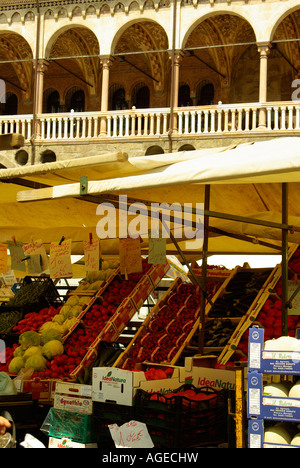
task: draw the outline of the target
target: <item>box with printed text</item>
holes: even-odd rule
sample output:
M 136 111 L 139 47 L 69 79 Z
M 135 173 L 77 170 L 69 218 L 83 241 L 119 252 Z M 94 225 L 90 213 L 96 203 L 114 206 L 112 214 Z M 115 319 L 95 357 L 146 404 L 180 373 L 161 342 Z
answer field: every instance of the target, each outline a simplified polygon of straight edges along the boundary
M 167 368 L 172 368 L 173 372 L 170 378 L 155 380 L 147 380 L 144 371 L 130 371 L 117 368 L 107 367 L 93 368 L 92 385 L 92 401 L 114 403 L 122 405 L 132 406 L 136 390 L 141 389 L 150 393 L 159 392 L 163 394 L 167 393 L 177 388 L 184 383 L 184 368 L 151 364 L 152 367 Z

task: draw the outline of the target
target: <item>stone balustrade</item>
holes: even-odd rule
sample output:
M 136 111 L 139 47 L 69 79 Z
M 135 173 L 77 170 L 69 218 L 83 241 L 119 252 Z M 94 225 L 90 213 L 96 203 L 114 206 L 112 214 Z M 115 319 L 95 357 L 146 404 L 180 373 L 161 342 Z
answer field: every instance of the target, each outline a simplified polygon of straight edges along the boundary
M 34 137 L 37 140 L 48 142 L 52 141 L 93 140 L 135 139 L 146 138 L 167 137 L 170 127 L 170 108 L 158 108 L 156 109 L 133 109 L 120 111 L 44 114 L 39 115 L 34 119 L 33 115 L 0 116 L 0 134 L 10 133 L 14 132 L 23 134 L 27 143 Z M 270 134 L 277 132 L 294 134 L 300 132 L 300 101 L 291 101 L 289 102 L 269 102 L 264 105 L 257 103 L 235 104 L 221 104 L 204 107 L 187 107 L 174 109 L 175 121 L 173 132 L 178 135 L 189 136 L 196 138 L 202 138 L 208 135 L 227 135 L 233 132 L 250 136 L 255 131 Z M 263 112 L 264 118 L 259 118 Z M 33 130 L 36 122 L 36 132 Z

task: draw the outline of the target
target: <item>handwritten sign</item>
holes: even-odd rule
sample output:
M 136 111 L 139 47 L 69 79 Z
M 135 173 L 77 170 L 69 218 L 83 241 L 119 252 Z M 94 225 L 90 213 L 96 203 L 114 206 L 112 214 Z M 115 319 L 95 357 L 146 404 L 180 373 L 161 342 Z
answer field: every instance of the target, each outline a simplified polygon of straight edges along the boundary
M 288 314 L 291 315 L 300 315 L 300 291 L 299 291 L 292 301 L 292 308 L 288 310 Z M 289 280 L 288 283 L 288 298 L 290 299 L 291 297 L 299 286 L 300 286 L 300 282 L 299 281 L 295 281 Z
M 40 254 L 35 254 L 37 255 L 30 255 L 28 259 L 27 258 L 28 273 L 33 275 L 36 274 L 41 274 L 43 270 L 42 267 L 42 259 Z
M 6 273 L 8 269 L 8 261 L 7 250 L 7 246 L 4 244 L 0 244 L 0 273 Z
M 72 277 L 71 251 L 71 240 L 67 240 L 61 244 L 57 243 L 51 243 L 50 248 L 50 259 L 49 263 L 50 275 L 51 278 L 68 278 Z
M 122 274 L 126 274 L 142 272 L 142 263 L 141 250 L 140 239 L 128 238 L 122 239 L 121 237 L 119 246 L 120 260 L 120 271 Z
M 149 236 L 148 257 L 148 262 L 151 264 L 166 264 L 166 238 L 153 238 Z
M 85 262 L 85 270 L 88 271 L 97 271 L 99 270 L 100 250 L 100 243 L 98 239 L 91 241 L 85 241 L 83 242 L 84 246 Z
M 13 270 L 22 271 L 26 272 L 26 266 L 23 260 L 25 256 L 24 253 L 23 247 L 23 243 L 21 242 L 15 242 L 8 240 L 7 245 L 9 249 L 11 257 L 11 267 Z
M 42 240 L 37 240 L 23 246 L 25 257 L 31 257 L 28 261 L 28 270 L 30 274 L 39 273 L 48 269 L 49 263 L 48 257 L 44 246 Z
M 116 424 L 108 425 L 110 433 L 115 444 L 116 448 L 153 448 L 154 445 L 147 429 L 146 424 L 133 420 L 129 422 L 124 424 L 120 427 Z

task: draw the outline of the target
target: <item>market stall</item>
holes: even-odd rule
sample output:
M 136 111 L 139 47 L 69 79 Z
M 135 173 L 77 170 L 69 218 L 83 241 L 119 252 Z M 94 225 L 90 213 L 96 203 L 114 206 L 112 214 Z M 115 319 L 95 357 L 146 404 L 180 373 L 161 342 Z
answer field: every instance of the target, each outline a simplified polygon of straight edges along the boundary
M 101 240 L 102 258 L 119 256 L 120 233 L 124 228 L 122 214 L 126 213 L 126 232 L 138 211 L 130 211 L 133 205 L 148 220 L 150 207 L 157 218 L 157 204 L 168 203 L 170 234 L 166 241 L 166 254 L 175 254 L 189 269 L 191 283 L 180 287 L 175 280 L 163 300 L 157 304 L 126 349 L 121 349 L 115 360 L 102 361 L 98 350 L 107 351 L 106 342 L 115 342 L 134 314 L 169 269 L 168 263 L 160 269 L 159 265 L 150 266 L 145 260 L 143 270 L 119 306 L 94 333 L 84 353 L 68 368 L 71 356 L 64 350 L 73 348 L 81 335 L 82 325 L 88 316 L 95 322 L 95 311 L 100 318 L 105 292 L 111 284 L 107 278 L 84 305 L 62 340 L 64 349 L 51 367 L 51 381 L 62 378 L 87 377 L 89 368 L 93 367 L 96 361 L 104 363 L 129 373 L 135 379 L 134 370 L 126 368 L 133 347 L 141 365 L 146 361 L 153 365 L 172 369 L 173 389 L 179 388 L 187 376 L 176 363 L 188 346 L 193 354 L 204 354 L 205 324 L 210 323 L 222 297 L 228 292 L 239 271 L 229 272 L 227 277 L 222 273 L 212 281 L 209 277 L 206 262 L 207 256 L 216 253 L 282 253 L 282 265 L 274 271 L 264 272 L 255 295 L 237 322 L 232 321 L 217 362 L 220 371 L 229 370 L 226 366 L 237 348 L 243 351 L 241 344 L 249 327 L 258 317 L 272 290 L 280 283 L 282 300 L 279 312 L 282 332 L 295 331 L 296 319 L 292 324 L 294 328 L 287 328 L 287 279 L 297 279 L 297 272 L 287 265 L 298 258 L 300 216 L 298 208 L 299 140 L 295 137 L 234 147 L 129 159 L 123 154 L 116 154 L 10 170 L 0 171 L 0 211 L 4 221 L 0 231 L 0 243 L 4 244 L 13 237 L 17 242 L 29 243 L 33 237 L 42 240 L 48 254 L 52 243 L 59 243 L 63 239 L 71 239 L 71 254 L 84 254 L 83 242 L 96 237 L 99 220 L 98 206 L 110 206 L 116 214 L 115 237 Z M 173 314 L 163 326 L 153 349 L 143 346 L 152 335 L 160 316 L 167 320 L 167 308 L 171 304 Z M 145 229 L 140 232 L 140 253 L 147 255 L 149 247 L 148 229 L 141 223 Z M 149 402 L 143 397 L 139 401 L 138 416 L 149 423 L 149 416 L 145 410 Z M 191 268 L 190 263 L 194 259 L 204 259 L 200 276 Z M 182 298 L 181 307 L 174 313 L 176 300 L 185 288 L 193 298 Z M 203 406 L 199 405 L 190 417 L 199 421 L 203 415 Z M 173 446 L 181 429 L 178 425 L 176 436 L 170 440 L 160 436 L 159 441 Z M 179 207 L 185 206 L 186 230 L 178 232 L 183 223 Z M 199 239 L 191 238 L 191 229 L 195 233 L 203 223 L 205 228 Z M 117 272 L 118 281 L 130 282 L 127 272 Z M 68 363 L 60 363 L 65 370 L 64 376 L 56 371 L 64 354 Z M 202 204 L 202 216 L 200 224 L 196 203 Z M 202 438 L 204 427 L 195 444 L 206 443 Z M 164 225 L 163 215 L 158 215 L 160 230 Z M 147 388 L 145 376 L 143 385 L 133 384 L 134 388 Z M 222 397 L 215 393 L 221 403 L 216 405 L 223 412 Z M 161 391 L 163 379 L 158 379 L 156 388 Z M 149 272 L 151 268 L 156 272 L 154 281 Z M 81 296 L 79 291 L 67 299 Z M 192 340 L 196 337 L 198 346 L 193 346 Z M 146 376 L 146 367 L 142 367 L 142 373 Z M 51 318 L 61 314 L 59 309 Z M 129 418 L 129 413 L 125 412 L 124 419 Z M 132 296 L 137 286 L 137 296 Z M 111 282 L 117 276 L 111 274 Z M 73 340 L 69 348 L 67 340 Z

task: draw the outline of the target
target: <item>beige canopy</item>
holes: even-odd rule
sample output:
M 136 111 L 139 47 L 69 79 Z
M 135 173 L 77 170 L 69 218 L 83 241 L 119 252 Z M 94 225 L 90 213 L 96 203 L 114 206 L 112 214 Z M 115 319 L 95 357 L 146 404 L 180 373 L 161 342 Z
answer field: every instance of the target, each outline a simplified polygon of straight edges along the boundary
M 101 218 L 96 210 L 101 203 L 108 202 L 117 207 L 120 195 L 126 196 L 128 206 L 141 201 L 147 208 L 155 202 L 191 207 L 204 203 L 206 185 L 210 185 L 210 207 L 208 253 L 238 253 L 275 254 L 281 246 L 282 198 L 282 183 L 288 183 L 289 200 L 288 205 L 289 242 L 300 244 L 300 137 L 288 137 L 224 148 L 218 148 L 151 156 L 128 158 L 125 153 L 102 154 L 96 157 L 80 158 L 34 166 L 0 170 L 0 242 L 5 242 L 13 236 L 24 243 L 29 242 L 32 237 L 43 240 L 45 244 L 60 240 L 62 236 L 73 239 L 73 254 L 83 254 L 82 241 L 89 239 L 89 233 L 97 236 L 96 228 Z M 201 241 L 186 244 L 184 232 L 177 240 L 188 257 L 201 258 Z M 118 231 L 115 238 L 102 241 L 103 253 L 118 254 Z M 80 179 L 83 175 L 88 177 L 88 189 L 86 194 L 81 194 L 81 185 Z M 177 253 L 172 240 L 168 238 L 168 253 Z M 173 220 L 171 227 L 175 235 L 180 224 Z M 142 246 L 147 251 L 148 240 L 144 236 Z M 190 220 L 196 221 L 197 217 L 186 215 Z M 171 211 L 173 217 L 178 218 L 178 213 Z M 128 216 L 129 222 L 136 218 Z

